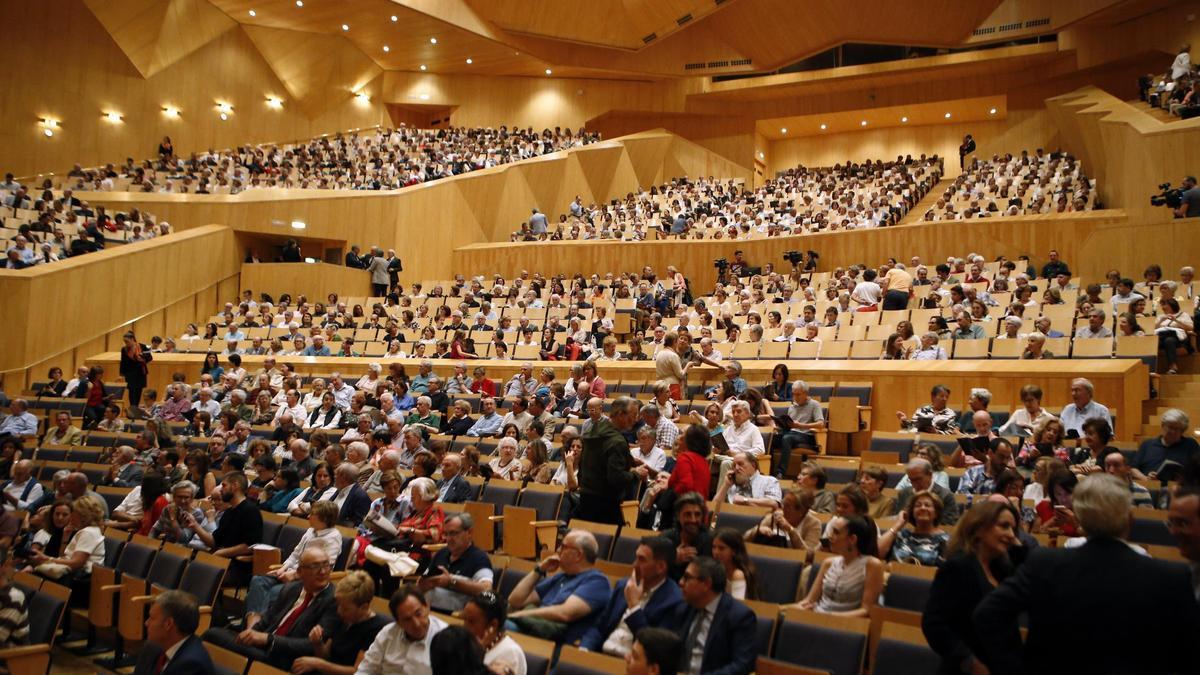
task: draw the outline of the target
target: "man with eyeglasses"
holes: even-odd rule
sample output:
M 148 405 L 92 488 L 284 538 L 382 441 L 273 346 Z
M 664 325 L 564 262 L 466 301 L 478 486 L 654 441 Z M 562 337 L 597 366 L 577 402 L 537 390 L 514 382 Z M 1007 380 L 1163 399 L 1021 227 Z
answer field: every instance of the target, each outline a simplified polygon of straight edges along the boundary
M 684 602 L 677 606 L 673 616 L 662 625 L 675 631 L 684 642 L 678 672 L 690 675 L 708 674 L 733 675 L 747 674 L 754 670 L 756 655 L 755 639 L 756 619 L 752 610 L 726 592 L 726 577 L 723 565 L 712 558 L 703 556 L 694 559 L 687 565 L 680 584 Z
M 563 539 L 556 554 L 549 556 L 523 578 L 511 592 L 508 599 L 511 607 L 518 610 L 510 613 L 506 628 L 511 631 L 525 633 L 571 645 L 580 639 L 606 607 L 610 591 L 610 587 L 607 577 L 594 567 L 598 554 L 598 544 L 593 534 L 585 530 L 571 530 Z
M 204 640 L 236 652 L 256 661 L 263 661 L 277 668 L 289 669 L 296 658 L 315 654 L 315 646 L 308 636 L 314 627 L 321 626 L 323 634 L 330 634 L 340 621 L 336 612 L 336 602 L 330 578 L 332 567 L 328 554 L 321 547 L 310 547 L 302 554 L 297 571 L 299 579 L 284 586 L 278 597 L 255 623 L 238 633 L 226 628 L 213 628 L 205 633 Z
M 463 609 L 468 599 L 480 593 L 492 589 L 494 574 L 488 554 L 473 544 L 473 517 L 466 512 L 449 515 L 444 522 L 442 533 L 447 546 L 434 554 L 424 576 L 417 584 L 431 607 L 439 612 L 450 613 Z

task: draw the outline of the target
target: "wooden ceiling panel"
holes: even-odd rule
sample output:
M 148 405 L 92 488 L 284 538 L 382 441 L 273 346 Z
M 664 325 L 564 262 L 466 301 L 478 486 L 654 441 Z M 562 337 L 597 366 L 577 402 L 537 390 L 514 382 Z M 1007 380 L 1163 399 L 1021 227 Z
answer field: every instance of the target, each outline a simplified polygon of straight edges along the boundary
M 147 78 L 151 77 L 235 26 L 235 22 L 218 10 L 206 0 L 85 0 L 85 4 L 141 74 Z
M 245 31 L 290 94 L 312 118 L 330 106 L 348 100 L 384 71 L 346 40 L 336 35 L 253 26 L 243 26 Z

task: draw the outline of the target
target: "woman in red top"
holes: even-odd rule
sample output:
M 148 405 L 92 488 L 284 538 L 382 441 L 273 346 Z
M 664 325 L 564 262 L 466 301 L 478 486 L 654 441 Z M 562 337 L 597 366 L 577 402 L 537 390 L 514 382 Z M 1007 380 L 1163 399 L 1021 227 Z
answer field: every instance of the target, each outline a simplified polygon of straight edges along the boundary
M 460 330 L 454 333 L 450 349 L 451 358 L 458 359 L 479 359 L 478 355 L 468 349 L 466 337 L 464 332 Z
M 1035 509 L 1040 521 L 1034 525 L 1033 531 L 1071 537 L 1080 536 L 1079 526 L 1073 510 L 1073 491 L 1079 480 L 1073 472 L 1060 468 L 1049 476 L 1046 491 L 1046 498 L 1036 504 Z
M 496 397 L 496 386 L 495 382 L 487 378 L 485 368 L 480 366 L 473 369 L 473 380 L 469 388 L 472 393 L 478 393 L 488 397 Z
M 705 496 L 706 501 L 710 496 L 710 471 L 708 459 L 712 446 L 709 434 L 701 425 L 692 425 L 678 438 L 676 452 L 676 463 L 667 482 L 667 488 L 680 495 L 690 492 L 697 492 Z
M 136 529 L 136 533 L 147 537 L 169 502 L 167 494 L 169 487 L 165 478 L 159 472 L 151 471 L 144 476 L 141 486 L 141 495 L 143 510 L 141 521 Z
M 84 413 L 84 424 L 86 428 L 92 428 L 99 420 L 103 419 L 105 410 L 109 401 L 109 397 L 106 393 L 104 384 L 102 380 L 104 372 L 103 366 L 94 366 L 89 369 L 88 377 L 86 401 Z

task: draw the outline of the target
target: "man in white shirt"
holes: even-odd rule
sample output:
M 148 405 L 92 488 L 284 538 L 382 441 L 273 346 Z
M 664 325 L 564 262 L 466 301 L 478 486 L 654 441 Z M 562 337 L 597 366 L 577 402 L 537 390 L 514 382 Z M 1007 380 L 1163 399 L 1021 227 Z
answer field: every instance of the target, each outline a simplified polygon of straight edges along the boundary
M 390 599 L 389 608 L 396 621 L 381 630 L 359 664 L 355 675 L 432 675 L 429 649 L 433 637 L 447 627 L 445 623 L 432 615 L 425 599 L 415 585 L 405 584 Z
M 782 502 L 782 493 L 778 480 L 772 476 L 765 475 L 759 472 L 756 459 L 748 453 L 740 452 L 734 455 L 732 478 L 724 483 L 724 495 L 719 493 L 715 498 L 719 501 L 723 500 L 732 504 L 778 508 Z
M 751 420 L 751 413 L 748 402 L 739 400 L 734 402 L 731 409 L 731 414 L 734 423 L 726 427 L 722 433 L 728 445 L 730 454 L 735 455 L 741 452 L 745 452 L 756 458 L 764 453 L 765 449 L 761 433 Z
M 28 402 L 24 399 L 14 399 L 11 404 L 11 414 L 0 423 L 0 437 L 9 436 L 20 436 L 37 435 L 38 421 L 34 415 L 28 412 Z
M 511 411 L 504 416 L 501 425 L 501 429 L 508 424 L 515 424 L 518 428 L 519 432 L 523 436 L 530 423 L 533 419 L 533 416 L 527 412 L 528 403 L 524 396 L 519 396 L 513 401 Z
M 44 493 L 44 487 L 32 477 L 33 464 L 31 460 L 25 459 L 15 463 L 12 468 L 12 479 L 3 485 L 0 497 L 3 501 L 3 508 L 10 511 L 19 509 L 27 511 L 30 505 L 40 500 Z
M 344 410 L 349 408 L 355 389 L 344 381 L 339 373 L 336 372 L 331 375 L 329 389 L 334 395 L 336 405 Z
M 662 448 L 655 446 L 656 430 L 649 424 L 645 424 L 637 430 L 637 444 L 631 447 L 630 451 L 635 463 L 644 465 L 652 470 L 652 474 L 661 471 L 665 465 L 667 458 Z
M 220 404 L 212 398 L 213 394 L 212 389 L 208 387 L 202 387 L 198 394 L 198 400 L 192 406 L 193 411 L 203 411 L 208 412 L 214 422 L 217 419 L 221 411 Z
M 297 390 L 293 389 L 287 391 L 285 401 L 277 410 L 276 414 L 273 421 L 273 426 L 278 427 L 284 415 L 289 415 L 293 421 L 303 421 L 307 419 L 308 415 L 305 409 L 300 403 L 300 396 Z

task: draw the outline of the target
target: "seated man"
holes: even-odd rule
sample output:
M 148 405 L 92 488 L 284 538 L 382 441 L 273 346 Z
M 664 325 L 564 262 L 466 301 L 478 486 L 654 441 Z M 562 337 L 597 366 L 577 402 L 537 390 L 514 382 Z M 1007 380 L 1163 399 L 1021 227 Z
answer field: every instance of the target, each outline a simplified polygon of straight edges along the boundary
M 165 673 L 211 673 L 216 672 L 210 657 L 200 638 L 195 635 L 200 617 L 197 599 L 191 594 L 177 590 L 168 590 L 157 596 L 150 608 L 146 626 L 146 642 L 140 650 L 137 664 L 134 671 L 135 675 L 149 675 Z
M 430 660 L 430 645 L 434 637 L 447 627 L 446 623 L 431 614 L 427 601 L 414 584 L 403 585 L 391 596 L 388 605 L 395 622 L 387 625 L 379 631 L 357 668 L 357 675 L 392 675 L 402 673 L 408 675 L 433 675 Z
M 785 417 L 777 417 L 777 419 L 786 423 L 780 440 L 782 448 L 779 465 L 776 470 L 776 477 L 784 475 L 788 470 L 793 450 L 798 447 L 812 452 L 816 452 L 816 439 L 813 432 L 825 429 L 824 412 L 819 403 L 809 397 L 809 385 L 800 379 L 792 383 L 792 400 Z
M 1111 415 L 1107 407 L 1093 400 L 1094 394 L 1094 386 L 1090 381 L 1084 378 L 1076 378 L 1071 383 L 1071 393 L 1072 403 L 1064 407 L 1059 417 L 1067 434 L 1073 430 L 1076 437 L 1083 437 L 1082 425 L 1087 419 L 1099 417 L 1108 423 L 1110 428 L 1114 428 Z
M 42 497 L 44 493 L 44 488 L 32 475 L 34 466 L 32 460 L 23 459 L 16 462 L 11 469 L 12 479 L 3 484 L 0 488 L 0 502 L 6 510 L 23 510 L 28 511 L 31 505 L 37 503 Z
M 286 560 L 278 568 L 252 578 L 245 598 L 246 626 L 254 625 L 280 593 L 284 584 L 294 581 L 299 577 L 298 567 L 304 552 L 313 547 L 322 548 L 330 561 L 336 560 L 341 551 L 342 536 L 335 526 L 337 507 L 332 501 L 318 501 L 313 504 L 308 519 L 310 525 Z
M 101 480 L 102 484 L 117 487 L 135 487 L 140 485 L 144 470 L 143 466 L 135 462 L 136 452 L 131 446 L 119 446 L 113 454 L 108 474 Z
M 245 497 L 249 482 L 245 475 L 239 472 L 231 472 L 222 477 L 219 496 L 223 506 L 216 529 L 210 533 L 202 528 L 193 530 L 214 555 L 231 559 L 230 566 L 225 578 L 225 586 L 237 587 L 250 581 L 251 563 L 237 558 L 252 555 L 251 546 L 262 541 L 263 529 L 262 515 L 257 503 Z
M 1000 474 L 1007 469 L 1012 461 L 1013 449 L 1010 443 L 1004 438 L 992 440 L 987 453 L 986 460 L 981 464 L 968 468 L 960 479 L 957 492 L 961 494 L 984 495 L 989 495 L 995 492 L 996 481 Z
M 328 634 L 322 626 L 315 627 L 309 637 L 314 644 L 314 655 L 297 657 L 292 667 L 292 673 L 320 673 L 330 675 L 353 675 L 359 654 L 368 651 L 376 636 L 391 622 L 371 609 L 375 586 L 369 575 L 361 571 L 352 571 L 336 583 L 334 594 L 337 615 L 340 620 Z
M 738 400 L 733 403 L 731 410 L 731 416 L 734 422 L 724 428 L 723 435 L 731 455 L 740 452 L 745 452 L 755 458 L 765 453 L 765 448 L 761 433 L 753 421 L 749 403 L 745 401 Z
M 449 514 L 444 521 L 442 533 L 446 546 L 434 554 L 423 576 L 418 583 L 418 587 L 434 610 L 446 613 L 457 612 L 463 608 L 468 600 L 482 592 L 491 590 L 494 574 L 490 559 L 486 552 L 474 545 L 472 537 L 474 522 L 470 514 L 464 512 Z
M 726 592 L 726 577 L 723 565 L 709 557 L 698 557 L 689 563 L 684 574 L 681 589 L 684 603 L 678 605 L 672 615 L 660 625 L 675 631 L 683 641 L 682 667 L 677 672 L 692 675 L 703 673 L 748 674 L 754 670 L 756 657 L 755 634 L 757 623 L 754 612 Z
M 492 436 L 498 435 L 502 427 L 503 417 L 496 413 L 496 407 L 495 400 L 490 397 L 486 397 L 481 400 L 481 408 L 482 414 L 467 432 L 467 436 L 477 437 Z
M 1131 469 L 1126 461 L 1124 454 L 1115 450 L 1104 457 L 1104 470 L 1107 474 L 1115 477 L 1127 484 L 1130 490 L 1133 507 L 1155 508 L 1153 499 L 1148 489 L 1133 481 Z
M 1183 468 L 1200 457 L 1200 446 L 1195 439 L 1186 434 L 1191 424 L 1187 414 L 1181 410 L 1173 408 L 1163 412 L 1160 419 L 1160 435 L 1146 440 L 1142 442 L 1132 460 L 1133 478 L 1140 480 L 1155 479 L 1165 481 L 1177 479 Z
M 202 539 L 195 534 L 198 529 L 202 529 L 211 534 L 216 529 L 216 523 L 208 521 L 203 510 L 193 504 L 197 489 L 195 484 L 187 480 L 181 480 L 171 487 L 172 504 L 166 507 L 151 530 L 150 537 L 199 549 L 206 549 Z
M 580 639 L 605 608 L 610 592 L 608 578 L 593 566 L 598 556 L 598 544 L 593 534 L 584 530 L 571 530 L 563 539 L 556 554 L 543 559 L 537 567 L 520 580 L 509 596 L 509 606 L 516 610 L 510 613 L 506 627 L 510 630 L 527 633 L 564 644 L 571 644 Z
M 299 580 L 287 584 L 261 618 L 240 632 L 235 632 L 227 628 L 213 628 L 205 633 L 204 640 L 236 652 L 256 661 L 264 661 L 277 668 L 289 669 L 297 657 L 312 655 L 316 650 L 309 638 L 314 628 L 319 627 L 328 635 L 340 622 L 336 611 L 333 587 L 329 580 L 332 563 L 322 547 L 309 547 L 301 557 L 298 569 Z
M 442 477 L 437 483 L 439 494 L 438 501 L 445 503 L 462 503 L 471 499 L 473 492 L 471 484 L 461 475 L 462 469 L 462 456 L 457 453 L 447 453 L 441 463 Z
M 724 501 L 731 504 L 777 508 L 781 505 L 782 493 L 778 479 L 759 472 L 756 459 L 747 452 L 738 452 L 733 455 L 732 469 L 733 475 L 722 482 L 722 488 L 715 497 L 716 502 Z
M 9 437 L 16 437 L 33 436 L 37 434 L 38 426 L 38 420 L 33 414 L 28 412 L 28 402 L 24 399 L 13 399 L 10 408 L 10 414 L 0 422 L 0 440 Z
M 672 615 L 682 598 L 679 586 L 668 575 L 669 569 L 675 558 L 675 544 L 662 536 L 644 537 L 636 550 L 632 578 L 620 580 L 611 593 L 606 610 L 597 619 L 581 639 L 580 647 L 592 651 L 599 651 L 623 658 L 630 653 L 634 637 L 643 627 L 661 625 Z

